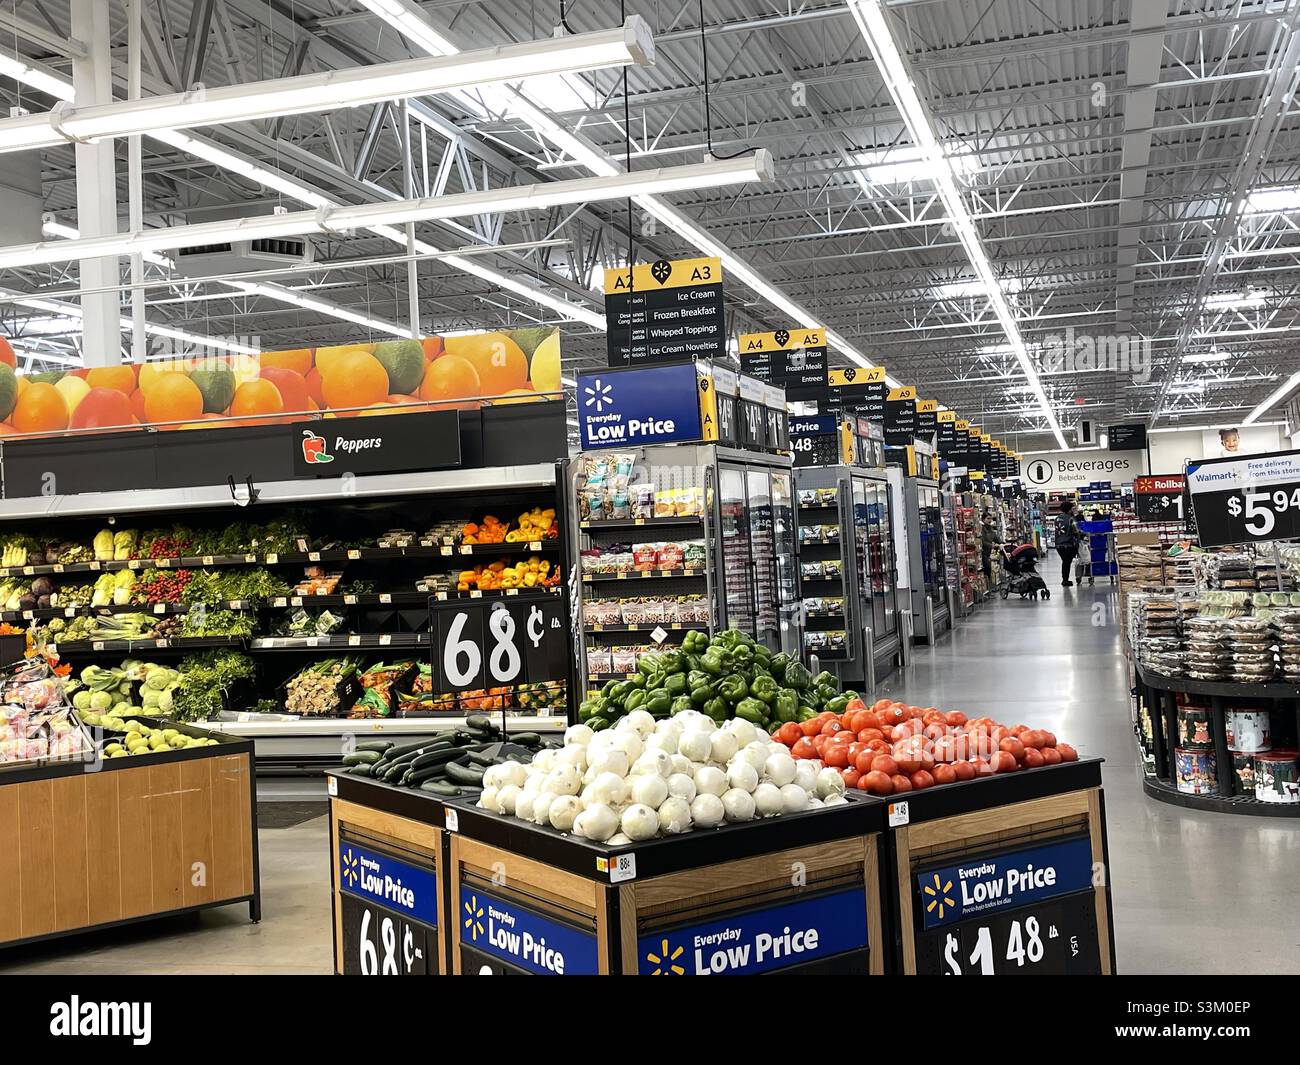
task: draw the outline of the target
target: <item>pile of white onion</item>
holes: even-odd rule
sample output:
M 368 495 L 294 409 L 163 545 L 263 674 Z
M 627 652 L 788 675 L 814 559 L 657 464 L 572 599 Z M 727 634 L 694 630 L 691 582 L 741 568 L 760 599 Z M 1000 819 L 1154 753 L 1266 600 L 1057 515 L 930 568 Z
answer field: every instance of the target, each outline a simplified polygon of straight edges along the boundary
M 479 807 L 603 843 L 620 844 L 765 817 L 774 817 L 847 802 L 840 772 L 815 760 L 793 759 L 788 748 L 741 718 L 718 725 L 706 715 L 691 710 L 658 722 L 644 710 L 631 711 L 613 727 L 597 733 L 581 723 L 566 729 L 563 748 L 538 751 L 531 764 L 508 762 L 487 768 Z

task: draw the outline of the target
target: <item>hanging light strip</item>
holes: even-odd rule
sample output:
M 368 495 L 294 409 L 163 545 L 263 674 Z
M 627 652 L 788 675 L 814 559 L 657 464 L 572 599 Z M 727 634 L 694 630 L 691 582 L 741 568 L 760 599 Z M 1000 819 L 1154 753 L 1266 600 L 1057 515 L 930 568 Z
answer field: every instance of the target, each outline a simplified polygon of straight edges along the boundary
M 512 81 L 527 77 L 654 63 L 654 43 L 648 24 L 639 16 L 631 16 L 622 27 L 567 37 L 462 52 L 458 55 L 414 59 L 238 85 L 193 89 L 189 92 L 79 107 L 62 104 L 49 112 L 0 120 L 0 152 L 47 148 L 71 141 L 80 142 L 346 108 Z

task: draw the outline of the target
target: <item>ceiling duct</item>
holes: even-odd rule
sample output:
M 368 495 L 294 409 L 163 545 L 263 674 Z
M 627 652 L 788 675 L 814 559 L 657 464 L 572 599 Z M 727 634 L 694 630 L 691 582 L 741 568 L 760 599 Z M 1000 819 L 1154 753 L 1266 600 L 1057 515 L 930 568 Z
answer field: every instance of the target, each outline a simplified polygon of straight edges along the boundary
M 275 237 L 251 236 L 247 239 L 226 241 L 172 250 L 168 253 L 175 261 L 175 272 L 183 276 L 197 276 L 246 272 L 276 267 L 310 264 L 314 259 L 314 245 L 308 236 L 292 235 Z M 276 212 L 274 206 L 226 205 L 189 209 L 186 214 L 187 225 L 268 216 Z

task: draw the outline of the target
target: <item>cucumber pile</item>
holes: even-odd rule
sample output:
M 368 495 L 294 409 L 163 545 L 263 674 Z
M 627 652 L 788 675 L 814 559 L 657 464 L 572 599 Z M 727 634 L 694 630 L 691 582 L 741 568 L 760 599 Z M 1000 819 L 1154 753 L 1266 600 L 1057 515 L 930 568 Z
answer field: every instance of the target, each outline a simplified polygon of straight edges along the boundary
M 539 750 L 557 745 L 545 742 L 536 732 L 505 733 L 485 714 L 470 714 L 464 726 L 446 731 L 434 738 L 401 744 L 390 741 L 373 741 L 360 744 L 343 759 L 344 772 L 396 786 L 407 787 L 445 798 L 463 796 L 476 797 L 482 792 L 484 772 L 491 766 L 508 761 L 528 763 Z

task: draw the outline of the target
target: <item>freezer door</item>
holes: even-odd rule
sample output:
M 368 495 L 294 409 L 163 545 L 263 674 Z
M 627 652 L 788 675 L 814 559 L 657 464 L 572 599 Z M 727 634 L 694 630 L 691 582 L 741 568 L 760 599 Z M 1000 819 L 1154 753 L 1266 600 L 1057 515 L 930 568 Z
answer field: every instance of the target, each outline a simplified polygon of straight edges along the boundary
M 780 598 L 778 593 L 776 532 L 771 477 L 771 470 L 759 467 L 751 467 L 746 470 L 747 495 L 753 586 L 756 609 L 755 638 L 770 648 L 780 649 Z
M 720 622 L 720 628 L 736 628 L 752 636 L 755 632 L 754 583 L 752 576 L 750 537 L 750 519 L 748 510 L 745 470 L 720 464 L 718 470 L 718 499 L 721 570 L 718 576 L 721 586 L 720 598 L 724 615 Z
M 871 555 L 873 611 L 880 624 L 879 634 L 883 636 L 897 632 L 896 598 L 897 594 L 897 568 L 894 543 L 894 518 L 890 495 L 890 485 L 882 482 L 869 482 L 867 486 L 869 502 L 868 507 L 868 518 L 870 530 L 869 550 Z
M 939 603 L 944 571 L 944 538 L 938 489 L 930 486 L 917 485 L 922 574 L 925 588 L 934 603 Z
M 797 589 L 796 523 L 794 500 L 793 473 L 787 470 L 773 470 L 771 474 L 775 551 L 775 575 L 780 627 L 778 648 L 788 653 L 798 653 L 801 649 L 801 612 Z

